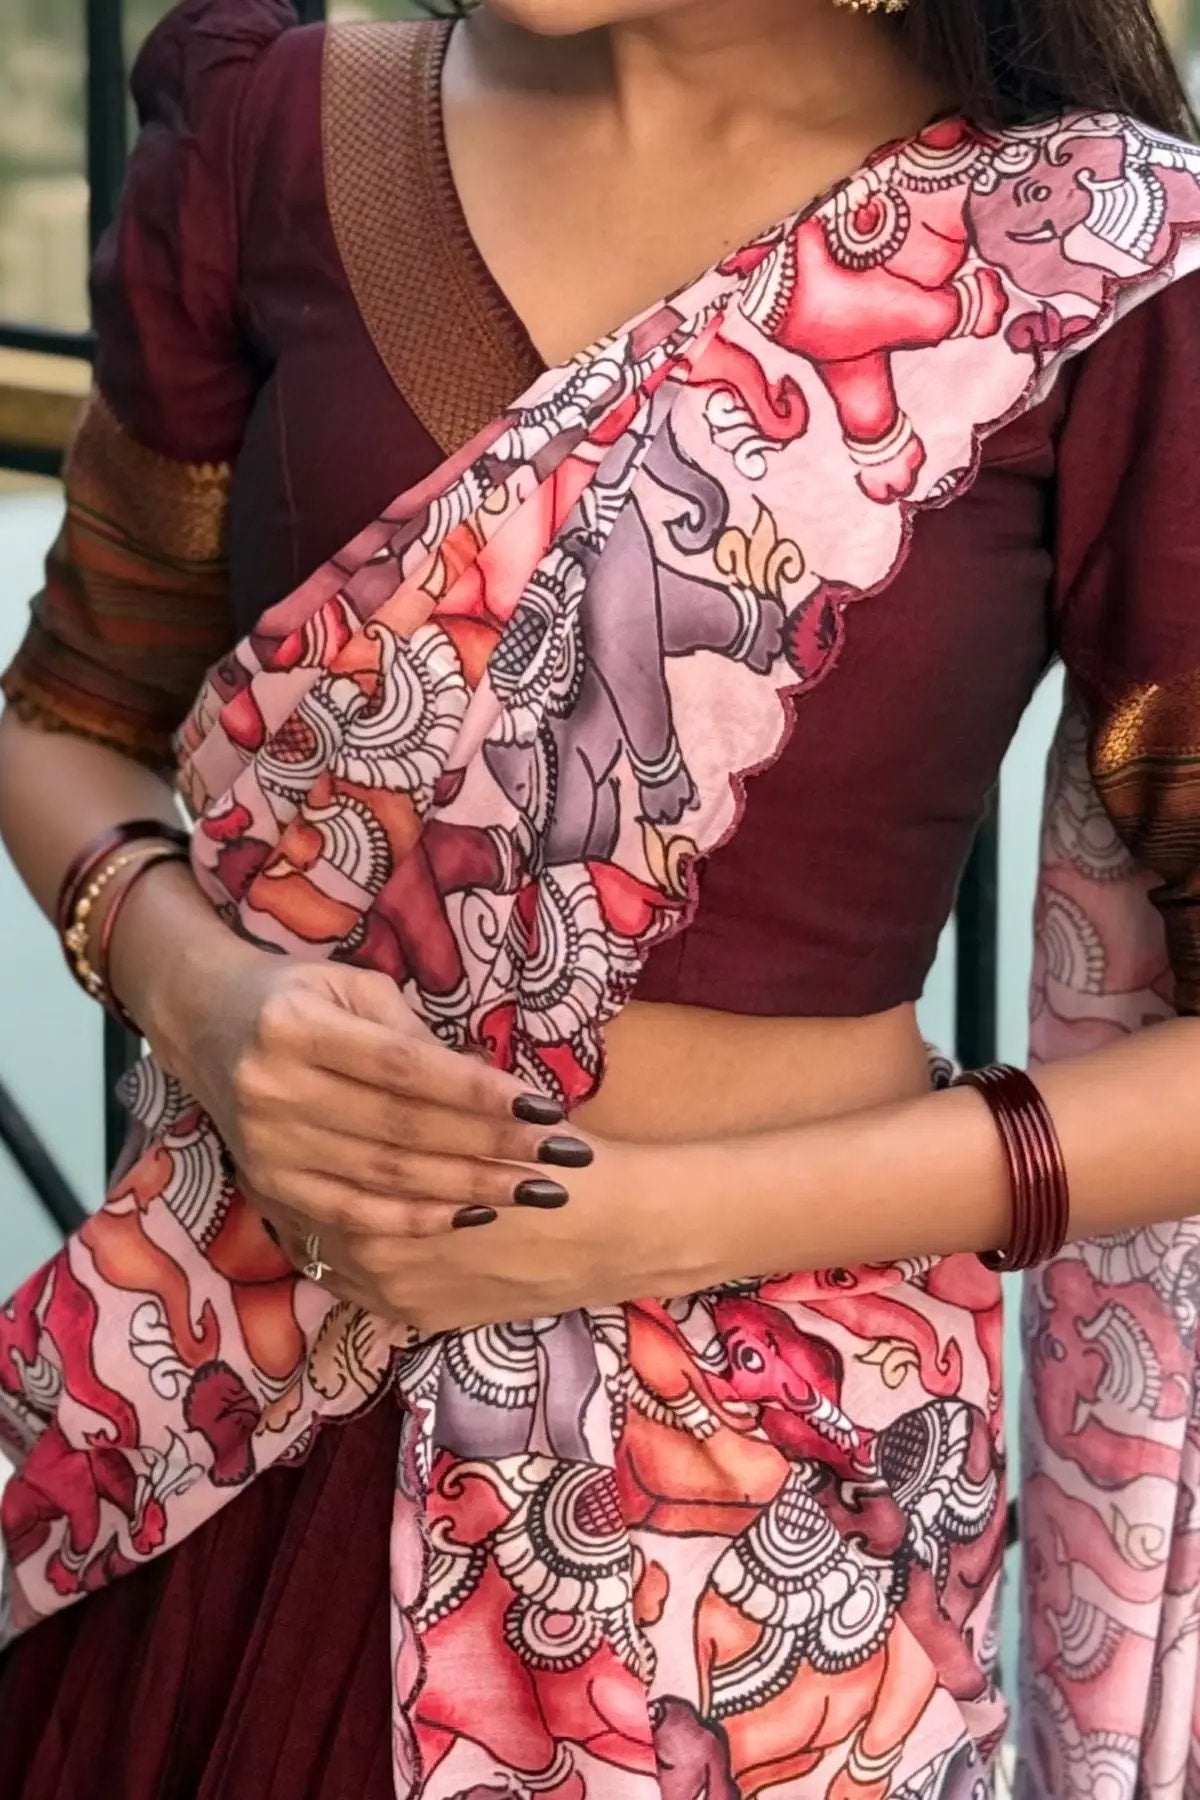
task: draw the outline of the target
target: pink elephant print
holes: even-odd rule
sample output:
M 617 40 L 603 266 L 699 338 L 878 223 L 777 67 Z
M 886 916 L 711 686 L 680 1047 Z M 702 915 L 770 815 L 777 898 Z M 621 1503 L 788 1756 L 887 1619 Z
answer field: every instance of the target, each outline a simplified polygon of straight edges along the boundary
M 970 213 L 971 238 L 983 261 L 1008 276 L 1019 270 L 1021 286 L 1045 302 L 1035 311 L 1027 311 L 1009 325 L 1010 336 L 1017 347 L 1053 347 L 1089 328 L 1097 307 L 1105 303 L 1114 280 L 1145 276 L 1164 259 L 1164 232 L 1200 220 L 1200 189 L 1184 165 L 1180 146 L 1144 127 L 1116 130 L 1111 116 L 1080 116 L 1044 134 L 1039 163 L 1005 183 L 999 193 L 983 191 Z M 1062 169 L 1072 174 L 1073 187 L 1064 187 Z
M 783 351 L 809 360 L 830 396 L 863 493 L 883 505 L 912 494 L 926 459 L 925 447 L 897 397 L 892 364 L 895 353 L 935 346 L 955 337 L 992 338 L 1001 328 L 1008 301 L 999 272 L 972 260 L 967 218 L 969 157 L 923 195 L 918 215 L 908 202 L 905 165 L 884 163 L 849 181 L 830 205 L 816 210 L 741 251 L 724 265 L 725 272 L 751 276 L 744 313 L 764 336 Z M 768 442 L 790 441 L 807 429 L 808 411 L 795 383 L 786 380 L 773 389 L 751 354 L 726 341 L 731 381 L 747 396 L 756 426 Z M 919 147 L 945 159 L 970 142 L 970 129 L 958 120 L 929 127 Z

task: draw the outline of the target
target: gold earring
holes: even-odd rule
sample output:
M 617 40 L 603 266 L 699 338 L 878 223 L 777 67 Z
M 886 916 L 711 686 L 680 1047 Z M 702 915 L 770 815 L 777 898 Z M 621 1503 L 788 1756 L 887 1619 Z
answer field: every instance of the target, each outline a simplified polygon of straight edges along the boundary
M 911 0 L 833 0 L 834 5 L 858 12 L 876 13 L 880 11 L 891 14 L 901 13 L 908 9 Z

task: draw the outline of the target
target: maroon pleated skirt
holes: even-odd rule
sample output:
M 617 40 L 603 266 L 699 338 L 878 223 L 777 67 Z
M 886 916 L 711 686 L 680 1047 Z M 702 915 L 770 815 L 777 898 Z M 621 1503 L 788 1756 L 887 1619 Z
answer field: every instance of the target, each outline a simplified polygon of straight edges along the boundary
M 325 1428 L 303 1467 L 268 1472 L 172 1553 L 40 1625 L 16 1643 L 0 1663 L 0 1795 L 5 1800 L 308 1800 L 392 1800 L 390 1750 L 388 1552 L 400 1414 L 388 1398 L 352 1424 Z

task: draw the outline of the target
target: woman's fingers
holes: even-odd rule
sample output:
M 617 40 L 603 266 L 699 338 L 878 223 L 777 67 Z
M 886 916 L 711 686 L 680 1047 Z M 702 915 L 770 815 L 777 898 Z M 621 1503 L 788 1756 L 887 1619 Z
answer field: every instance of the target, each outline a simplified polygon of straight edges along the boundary
M 450 1208 L 472 1206 L 502 1210 L 513 1206 L 542 1211 L 559 1210 L 569 1202 L 569 1190 L 542 1170 L 465 1157 L 433 1156 L 411 1153 L 400 1157 L 395 1191 L 409 1201 L 425 1202 Z M 360 1226 L 347 1220 L 346 1230 L 374 1230 L 374 1209 L 370 1223 Z
M 439 1043 L 423 1028 L 408 1029 L 402 1005 L 393 1018 L 375 995 L 364 997 L 353 982 L 332 994 L 308 982 L 286 983 L 262 1005 L 253 1042 L 233 1071 L 236 1131 L 230 1138 L 253 1205 L 301 1247 L 312 1231 L 359 1248 L 360 1259 L 402 1254 L 405 1240 L 486 1226 L 513 1206 L 550 1211 L 567 1204 L 568 1190 L 548 1171 L 588 1166 L 592 1147 L 564 1130 L 561 1108 L 539 1096 L 522 1094 L 521 1083 Z
M 258 1047 L 265 1062 L 283 1057 L 342 1076 L 397 1097 L 414 1097 L 433 1105 L 498 1121 L 538 1112 L 529 1122 L 545 1125 L 561 1122 L 562 1110 L 540 1096 L 524 1096 L 517 1078 L 492 1068 L 478 1058 L 448 1049 L 424 1034 L 362 1018 L 312 993 L 286 994 L 265 1006 L 259 1020 Z
M 334 1138 L 309 1127 L 293 1127 L 288 1155 L 296 1173 L 287 1177 L 282 1199 L 297 1197 L 314 1183 L 323 1183 L 322 1192 L 341 1197 L 333 1221 L 346 1231 L 399 1231 L 398 1202 L 433 1202 L 439 1206 L 525 1206 L 551 1212 L 570 1201 L 566 1188 L 543 1168 L 470 1156 L 428 1156 L 419 1150 L 404 1150 L 355 1138 Z
M 399 1254 L 404 1241 L 441 1236 L 454 1230 L 454 1210 L 444 1205 L 411 1200 L 387 1200 L 363 1193 L 339 1181 L 318 1177 L 296 1178 L 281 1197 L 260 1196 L 255 1205 L 268 1232 L 298 1269 L 308 1260 L 306 1245 L 315 1233 L 324 1259 L 333 1263 L 335 1248 L 343 1246 L 337 1263 L 346 1265 L 360 1257 L 366 1245 L 391 1245 L 391 1254 Z M 489 1209 L 493 1217 L 499 1217 L 498 1209 Z M 352 1255 L 347 1245 L 359 1246 Z
M 333 1230 L 353 1239 L 423 1237 L 455 1228 L 455 1214 L 474 1207 L 495 1215 L 512 1207 L 536 1211 L 557 1211 L 569 1203 L 567 1187 L 537 1169 L 463 1158 L 410 1156 L 400 1170 L 398 1182 L 386 1194 L 358 1184 L 348 1166 L 337 1175 L 309 1172 L 291 1174 L 274 1194 L 263 1189 L 259 1197 L 260 1209 L 276 1223 L 287 1220 L 297 1229 Z M 458 1226 L 482 1223 L 476 1218 Z
M 350 1179 L 385 1192 L 396 1191 L 408 1151 L 430 1156 L 454 1155 L 506 1162 L 577 1168 L 589 1165 L 593 1155 L 587 1144 L 567 1131 L 523 1124 L 509 1115 L 492 1120 L 380 1091 L 327 1071 L 282 1069 L 257 1093 L 255 1110 L 246 1127 L 247 1148 L 253 1150 L 259 1138 L 264 1156 L 285 1148 L 292 1164 L 332 1174 L 345 1173 Z M 275 1135 L 287 1131 L 288 1145 L 275 1145 Z

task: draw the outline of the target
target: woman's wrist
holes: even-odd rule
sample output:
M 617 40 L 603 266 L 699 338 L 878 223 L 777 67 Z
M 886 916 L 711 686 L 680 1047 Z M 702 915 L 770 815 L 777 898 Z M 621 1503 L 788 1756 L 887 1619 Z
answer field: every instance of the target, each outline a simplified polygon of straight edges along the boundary
M 971 1090 L 956 1090 L 784 1130 L 645 1150 L 642 1184 L 654 1190 L 644 1229 L 654 1256 L 671 1255 L 679 1274 L 695 1274 L 704 1286 L 786 1270 L 802 1271 L 998 1249 L 1007 1241 L 1011 1200 L 1004 1153 L 985 1103 Z M 960 1170 L 961 1178 L 947 1189 L 945 1169 Z
M 699 1291 L 765 1270 L 739 1266 L 747 1255 L 746 1223 L 738 1187 L 744 1176 L 740 1148 L 752 1142 L 749 1138 L 662 1144 L 640 1144 L 619 1147 L 627 1166 L 621 1176 L 622 1191 L 632 1215 L 621 1229 L 628 1230 L 635 1247 L 638 1292 L 663 1296 Z
M 166 862 L 147 871 L 126 898 L 114 927 L 109 948 L 109 982 L 114 995 L 154 1046 L 186 1043 L 202 996 L 211 988 L 216 959 L 254 957 L 257 953 L 234 936 L 205 899 L 185 862 Z

